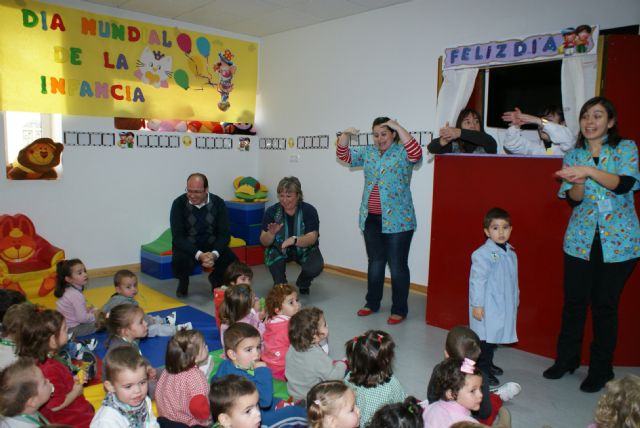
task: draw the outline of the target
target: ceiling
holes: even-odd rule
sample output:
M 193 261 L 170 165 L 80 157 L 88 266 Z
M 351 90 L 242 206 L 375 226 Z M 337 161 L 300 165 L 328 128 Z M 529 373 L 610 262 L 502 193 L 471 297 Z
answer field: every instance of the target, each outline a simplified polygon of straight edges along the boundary
M 88 3 L 92 3 L 206 26 L 241 34 L 262 37 L 331 20 L 411 1 L 412 0 L 82 0 Z

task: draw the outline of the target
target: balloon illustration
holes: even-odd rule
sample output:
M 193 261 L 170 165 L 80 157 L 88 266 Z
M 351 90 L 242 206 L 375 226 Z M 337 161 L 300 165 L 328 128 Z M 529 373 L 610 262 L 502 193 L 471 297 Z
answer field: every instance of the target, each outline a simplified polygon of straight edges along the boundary
M 207 69 L 207 65 L 206 61 L 203 56 L 195 55 L 190 58 L 192 59 L 188 64 L 189 69 L 194 76 L 197 76 L 205 74 Z
M 196 45 L 198 50 L 202 56 L 207 57 L 209 56 L 210 52 L 210 43 L 208 39 L 204 37 L 199 37 L 196 41 Z
M 176 83 L 177 85 L 186 90 L 189 88 L 189 78 L 187 74 L 184 70 L 180 69 L 179 69 L 174 72 L 173 76 Z
M 191 53 L 192 46 L 192 42 L 190 36 L 184 33 L 182 33 L 177 36 L 176 40 L 180 49 L 187 54 Z

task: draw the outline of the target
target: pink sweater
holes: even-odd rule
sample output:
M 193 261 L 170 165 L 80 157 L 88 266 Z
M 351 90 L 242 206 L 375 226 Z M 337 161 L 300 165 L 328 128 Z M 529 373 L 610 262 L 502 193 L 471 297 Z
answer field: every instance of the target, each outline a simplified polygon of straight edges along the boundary
M 261 359 L 266 363 L 268 367 L 272 369 L 273 377 L 280 380 L 286 380 L 285 375 L 285 357 L 290 344 L 288 333 L 288 329 L 290 317 L 285 315 L 278 315 L 267 320 L 265 325 L 266 329 L 263 335 L 263 351 Z
M 448 428 L 454 423 L 462 421 L 477 422 L 471 415 L 471 412 L 455 401 L 447 401 L 439 400 L 427 406 L 423 413 L 423 419 L 425 428 Z
M 87 300 L 81 291 L 72 286 L 70 286 L 65 289 L 63 296 L 56 301 L 56 306 L 58 311 L 63 314 L 68 328 L 72 328 L 81 324 L 95 322 L 95 317 L 93 311 L 87 309 Z

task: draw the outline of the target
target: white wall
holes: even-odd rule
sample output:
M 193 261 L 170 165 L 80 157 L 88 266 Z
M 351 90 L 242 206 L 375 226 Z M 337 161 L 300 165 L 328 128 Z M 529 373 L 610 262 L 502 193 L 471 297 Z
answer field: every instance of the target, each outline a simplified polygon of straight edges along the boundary
M 437 60 L 447 47 L 558 31 L 565 27 L 588 23 L 600 24 L 603 28 L 637 24 L 640 20 L 640 3 L 636 0 L 617 0 L 611 3 L 594 0 L 575 0 L 560 2 L 551 0 L 525 1 L 504 0 L 485 2 L 474 0 L 414 0 L 407 3 L 268 37 L 262 40 L 259 92 L 260 130 L 265 136 L 330 135 L 351 125 L 367 131 L 375 117 L 384 115 L 395 118 L 409 130 L 433 130 L 435 116 Z M 282 153 L 261 153 L 259 176 L 268 178 L 272 185 L 284 174 L 296 174 L 302 182 L 306 200 L 314 204 L 321 215 L 321 246 L 326 263 L 366 271 L 366 258 L 363 240 L 357 226 L 357 218 L 363 183 L 362 171 L 352 171 L 336 162 L 333 150 L 319 151 L 288 150 Z M 430 234 L 433 164 L 425 162 L 414 173 L 411 188 L 419 224 L 413 239 L 410 260 L 412 283 L 427 284 Z M 290 154 L 299 153 L 302 157 L 299 163 L 289 163 Z M 455 231 L 451 231 L 451 239 L 456 239 Z M 472 181 L 474 177 L 460 177 Z
M 140 261 L 140 245 L 152 241 L 169 226 L 169 209 L 174 198 L 184 191 L 188 174 L 196 171 L 206 173 L 210 182 L 210 190 L 226 199 L 233 197 L 233 179 L 239 175 L 256 175 L 259 155 L 256 143 L 248 153 L 237 150 L 199 150 L 194 147 L 175 149 L 130 149 L 66 146 L 63 155 L 63 179 L 56 181 L 7 181 L 4 174 L 0 174 L 0 214 L 24 213 L 33 220 L 37 232 L 55 245 L 65 250 L 68 257 L 80 257 L 90 269 L 136 263 Z M 260 41 L 254 38 L 198 26 L 105 7 L 91 6 L 90 11 L 173 27 L 178 26 L 190 30 L 217 34 L 250 41 Z M 113 128 L 113 118 L 63 116 L 62 129 L 68 131 L 118 132 Z M 0 164 L 6 165 L 4 135 L 0 131 Z M 88 9 L 88 4 L 71 1 L 60 1 L 64 6 Z M 0 130 L 5 128 L 0 114 Z
M 437 57 L 449 46 L 549 32 L 580 23 L 597 23 L 605 28 L 640 23 L 640 3 L 636 0 L 616 0 L 612 3 L 593 0 L 550 1 L 464 0 L 439 1 L 415 0 L 409 3 L 261 39 L 258 103 L 256 121 L 262 137 L 332 134 L 350 125 L 367 130 L 375 116 L 386 115 L 397 119 L 410 130 L 432 130 L 435 110 Z M 139 245 L 152 240 L 168 226 L 168 212 L 172 199 L 183 191 L 187 173 L 200 170 L 209 176 L 212 191 L 227 199 L 232 196 L 232 179 L 238 175 L 254 175 L 273 189 L 283 175 L 297 175 L 302 181 L 306 199 L 317 207 L 321 216 L 321 246 L 327 263 L 366 271 L 365 249 L 357 225 L 357 212 L 363 185 L 362 171 L 351 171 L 336 161 L 333 150 L 259 151 L 255 143 L 250 152 L 185 149 L 138 149 L 130 150 L 84 147 L 66 147 L 64 154 L 64 179 L 54 182 L 11 182 L 0 178 L 0 213 L 24 213 L 30 216 L 41 234 L 72 257 L 81 257 L 90 269 L 139 262 Z M 413 283 L 427 284 L 433 165 L 425 162 L 414 173 L 412 188 L 419 224 L 414 237 L 410 259 Z M 113 131 L 111 118 L 64 117 L 63 130 Z M 252 40 L 256 39 L 126 11 L 128 18 Z M 123 17 L 122 10 L 91 5 L 90 10 Z M 67 0 L 65 6 L 87 8 L 87 4 Z M 0 161 L 4 162 L 4 136 L 0 136 Z M 300 163 L 288 162 L 292 154 L 301 154 Z

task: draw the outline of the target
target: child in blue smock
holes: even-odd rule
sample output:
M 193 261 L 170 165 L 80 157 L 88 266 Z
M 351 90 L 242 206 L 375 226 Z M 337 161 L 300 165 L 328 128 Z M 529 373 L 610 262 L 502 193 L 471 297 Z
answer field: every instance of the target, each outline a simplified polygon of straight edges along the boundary
M 484 217 L 484 232 L 488 240 L 472 254 L 472 263 L 469 282 L 469 313 L 470 327 L 480 338 L 481 353 L 477 363 L 479 368 L 485 375 L 490 385 L 495 386 L 499 384 L 497 376 L 504 372 L 492 363 L 496 344 L 510 344 L 518 341 L 516 331 L 516 319 L 519 302 L 519 294 L 517 268 L 517 258 L 513 248 L 508 242 L 511 234 L 511 220 L 508 212 L 500 208 L 492 208 Z

